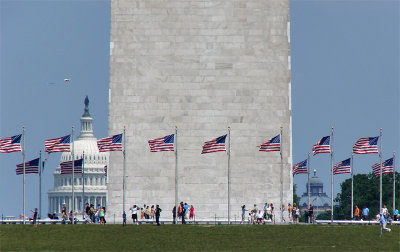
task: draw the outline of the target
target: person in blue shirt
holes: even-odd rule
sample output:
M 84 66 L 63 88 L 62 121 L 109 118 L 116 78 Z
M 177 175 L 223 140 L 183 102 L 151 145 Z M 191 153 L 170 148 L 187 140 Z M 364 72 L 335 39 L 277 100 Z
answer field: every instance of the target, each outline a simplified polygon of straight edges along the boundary
M 189 214 L 189 206 L 186 202 L 183 207 L 184 209 L 184 214 L 183 218 L 186 218 Z
M 362 210 L 363 220 L 367 220 L 367 217 L 369 213 L 369 211 L 368 207 L 364 206 L 364 208 Z
M 393 213 L 393 219 L 394 221 L 398 221 L 399 210 L 397 209 L 395 209 Z
M 391 232 L 391 229 L 390 228 L 386 228 L 386 220 L 384 215 L 383 214 L 379 214 L 375 217 L 377 217 L 377 221 L 381 222 L 380 223 L 380 228 L 381 226 L 380 232 L 380 236 L 384 235 L 383 234 L 383 230 L 385 230 L 389 232 Z

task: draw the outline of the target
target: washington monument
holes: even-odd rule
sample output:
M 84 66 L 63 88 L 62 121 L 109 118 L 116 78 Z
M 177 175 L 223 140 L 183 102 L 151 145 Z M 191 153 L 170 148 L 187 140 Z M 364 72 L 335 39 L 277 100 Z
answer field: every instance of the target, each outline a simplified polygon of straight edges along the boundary
M 213 220 L 226 221 L 229 213 L 231 221 L 240 218 L 242 205 L 252 208 L 255 203 L 260 210 L 267 203 L 273 203 L 277 223 L 281 220 L 280 204 L 292 203 L 291 105 L 289 0 L 225 0 L 220 1 L 150 0 L 112 0 L 111 15 L 109 104 L 109 135 L 120 134 L 126 128 L 125 175 L 126 187 L 123 191 L 123 176 L 124 158 L 121 152 L 111 152 L 108 174 L 107 214 L 118 218 L 134 204 L 141 206 L 159 204 L 163 211 L 161 219 L 172 220 L 172 209 L 175 203 L 175 169 L 177 164 L 178 200 L 194 206 L 196 220 Z M 228 206 L 228 152 L 201 154 L 203 143 L 227 134 L 230 126 L 230 193 Z M 174 134 L 177 126 L 177 160 L 174 151 L 160 152 L 150 152 L 148 140 Z M 281 142 L 282 158 L 279 151 L 271 152 L 260 152 L 256 146 L 280 134 L 282 126 Z

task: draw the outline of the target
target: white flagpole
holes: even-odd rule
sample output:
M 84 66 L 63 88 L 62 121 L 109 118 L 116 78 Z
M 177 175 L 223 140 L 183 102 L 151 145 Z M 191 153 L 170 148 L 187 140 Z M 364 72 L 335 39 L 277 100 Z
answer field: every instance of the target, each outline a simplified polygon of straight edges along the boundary
M 75 208 L 75 204 L 74 204 L 75 199 L 74 190 L 74 163 L 75 159 L 74 152 L 74 126 L 72 126 L 71 143 L 72 141 L 72 184 L 71 182 L 72 189 L 72 193 L 71 206 L 72 204 L 70 211 L 72 210 L 73 215 L 74 214 Z M 74 220 L 72 218 L 72 224 L 74 224 Z
M 393 206 L 392 211 L 395 211 L 395 151 L 393 151 Z
M 42 164 L 41 151 L 40 149 L 39 160 L 39 168 L 38 166 L 39 172 L 39 217 L 40 219 L 42 215 L 41 214 L 41 184 L 42 168 Z
M 283 131 L 283 127 L 281 125 L 280 130 L 280 156 L 281 162 L 280 181 L 281 185 L 280 190 L 280 208 L 278 209 L 281 209 L 280 213 L 281 215 L 281 222 L 283 222 L 283 214 L 282 210 L 283 203 L 283 153 L 282 149 L 283 143 L 282 136 Z
M 178 140 L 177 142 L 178 134 L 178 130 L 176 125 L 175 127 L 175 139 L 174 137 L 175 143 L 175 220 L 174 220 L 176 225 L 177 224 L 178 214 L 177 216 L 178 200 Z
M 351 214 L 351 219 L 353 219 L 353 206 L 354 208 L 353 203 L 354 203 L 353 201 L 354 197 L 353 192 L 353 166 L 354 154 L 352 151 L 351 156 L 350 166 L 351 170 L 351 210 L 350 208 Z
M 380 200 L 379 211 L 381 214 L 382 208 L 382 128 L 380 128 L 380 138 L 379 136 L 380 144 L 379 156 L 380 160 Z
M 308 196 L 308 207 L 310 204 L 310 151 L 308 154 L 307 162 L 307 166 L 308 182 L 307 190 L 308 192 L 307 191 Z M 298 207 L 300 207 L 299 205 Z
M 125 197 L 126 197 L 125 193 L 125 189 L 126 185 L 125 186 L 126 180 L 125 176 L 126 164 L 126 129 L 124 125 L 123 136 L 123 140 L 124 144 L 123 145 L 123 212 L 125 212 Z
M 23 140 L 23 148 L 22 152 L 23 160 L 23 224 L 25 224 L 25 220 L 26 204 L 25 205 L 26 192 L 25 185 L 26 185 L 25 168 L 25 126 L 23 126 L 23 132 L 22 136 Z
M 332 125 L 331 130 L 331 137 L 330 141 L 331 153 L 331 222 L 333 222 L 333 199 L 334 195 L 333 191 L 334 187 L 333 189 L 334 178 L 333 176 L 334 156 L 333 139 L 334 129 Z
M 230 224 L 230 189 L 231 191 L 230 184 L 230 149 L 231 145 L 230 140 L 230 126 L 228 126 L 228 224 Z
M 85 154 L 83 150 L 82 161 L 82 217 L 84 221 L 85 208 L 84 191 L 85 186 L 84 173 Z

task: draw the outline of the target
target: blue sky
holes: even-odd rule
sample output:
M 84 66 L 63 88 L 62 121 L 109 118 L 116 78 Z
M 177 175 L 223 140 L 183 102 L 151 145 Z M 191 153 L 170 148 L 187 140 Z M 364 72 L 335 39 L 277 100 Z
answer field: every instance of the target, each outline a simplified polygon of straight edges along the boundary
M 383 128 L 383 159 L 392 157 L 392 151 L 399 153 L 400 134 L 399 71 L 400 6 L 398 1 L 361 1 L 291 0 L 291 38 L 293 137 L 293 163 L 304 160 L 313 145 L 322 137 L 330 134 L 330 126 L 335 128 L 334 136 L 335 164 L 349 157 L 352 146 L 359 137 L 379 136 L 379 128 Z M 84 108 L 83 101 L 87 94 L 90 99 L 90 112 L 94 119 L 94 131 L 98 139 L 107 136 L 110 8 L 110 0 L 64 1 L 19 1 L 1 0 L 0 5 L 0 30 L 1 34 L 0 55 L 0 138 L 20 134 L 22 126 L 26 125 L 26 160 L 34 159 L 44 147 L 44 140 L 69 134 L 73 125 L 79 130 L 79 120 Z M 0 215 L 16 216 L 22 212 L 22 176 L 15 176 L 15 165 L 23 161 L 20 153 L 0 154 Z M 53 173 L 62 154 L 50 154 L 43 176 L 42 189 L 43 214 L 47 214 L 47 191 L 53 187 Z M 322 154 L 311 158 L 311 168 L 315 169 L 325 184 L 325 190 L 330 196 L 330 159 L 328 154 Z M 38 175 L 26 175 L 27 211 L 38 206 Z M 379 160 L 378 155 L 357 155 L 355 159 L 355 173 L 369 173 L 371 165 Z M 294 179 L 300 195 L 305 189 L 306 175 L 297 175 Z M 335 194 L 339 192 L 340 184 L 349 175 L 337 175 L 335 179 Z M 65 84 L 63 78 L 71 78 L 71 83 Z

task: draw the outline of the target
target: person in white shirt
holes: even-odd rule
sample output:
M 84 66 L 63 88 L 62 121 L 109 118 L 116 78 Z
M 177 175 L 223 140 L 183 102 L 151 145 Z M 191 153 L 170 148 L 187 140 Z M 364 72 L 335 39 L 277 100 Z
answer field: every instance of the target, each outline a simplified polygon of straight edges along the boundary
M 262 215 L 261 210 L 259 210 L 256 215 L 257 219 L 257 223 L 260 224 L 263 222 L 263 213 Z
M 133 224 L 138 224 L 137 221 L 138 221 L 137 214 L 138 209 L 136 205 L 132 205 L 134 206 L 131 208 L 130 208 L 132 216 L 133 222 Z

